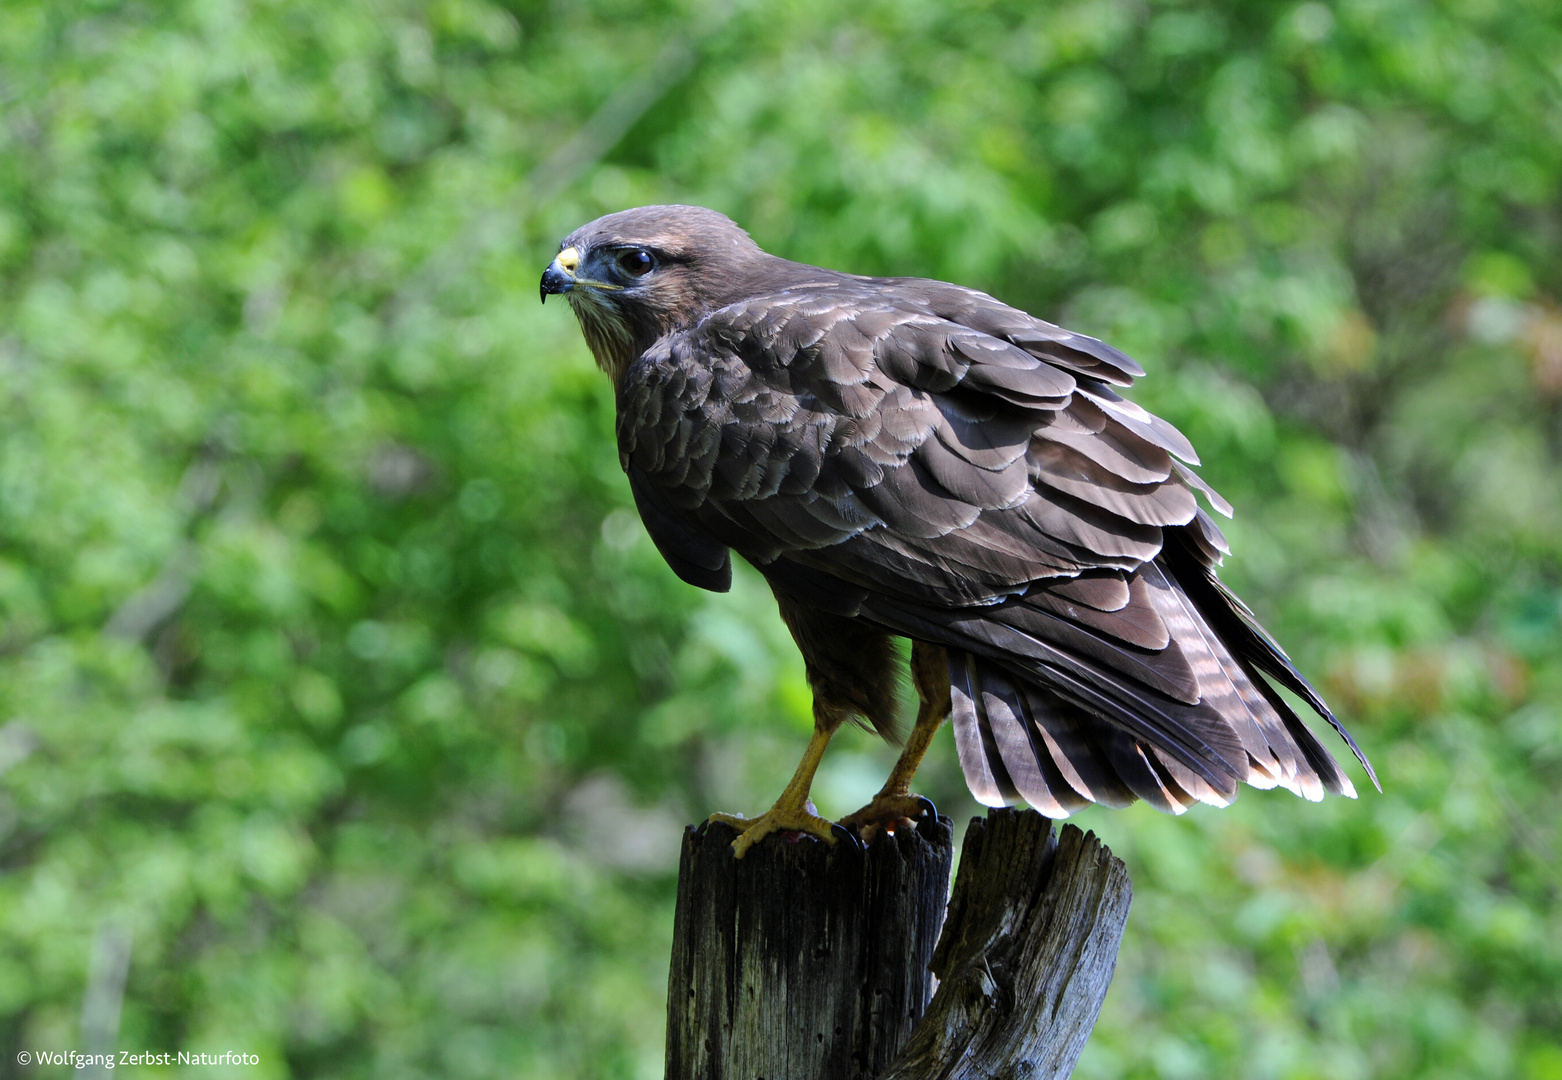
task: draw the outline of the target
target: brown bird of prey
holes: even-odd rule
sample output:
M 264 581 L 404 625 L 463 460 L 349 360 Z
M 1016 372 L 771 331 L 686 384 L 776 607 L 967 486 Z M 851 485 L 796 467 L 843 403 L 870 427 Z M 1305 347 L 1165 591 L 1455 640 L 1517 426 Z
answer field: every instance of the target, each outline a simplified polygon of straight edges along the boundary
M 793 778 L 771 809 L 757 819 L 716 815 L 739 828 L 738 855 L 775 830 L 803 831 L 834 843 L 834 827 L 814 813 L 808 789 L 833 731 L 850 718 L 894 735 L 899 637 L 911 639 L 911 680 L 921 701 L 914 727 L 881 792 L 843 825 L 891 828 L 926 811 L 910 782 L 938 726 L 951 714 L 960 763 L 971 793 L 987 806 L 1023 801 L 1053 817 L 1092 802 L 1121 807 L 1139 798 L 1166 812 L 1233 801 L 1240 784 L 1286 788 L 1309 799 L 1355 793 L 1350 780 L 1275 688 L 1288 688 L 1337 730 L 1372 777 L 1372 768 L 1322 699 L 1214 571 L 1227 545 L 1194 493 L 1228 516 L 1231 508 L 1191 470 L 1197 455 L 1182 433 L 1117 393 L 1145 372 L 1123 352 L 957 285 L 922 279 L 859 277 L 767 255 L 727 216 L 692 206 L 652 206 L 607 215 L 572 232 L 542 276 L 541 293 L 567 296 L 593 355 L 616 389 L 618 452 L 643 523 L 672 570 L 692 586 L 728 590 L 734 550 L 764 575 L 804 659 L 813 697 L 814 733 Z

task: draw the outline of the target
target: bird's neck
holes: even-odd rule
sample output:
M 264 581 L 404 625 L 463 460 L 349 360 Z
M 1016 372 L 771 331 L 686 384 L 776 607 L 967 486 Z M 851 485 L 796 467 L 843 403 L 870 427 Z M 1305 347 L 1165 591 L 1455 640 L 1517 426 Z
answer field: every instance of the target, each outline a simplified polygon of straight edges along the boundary
M 616 386 L 626 370 L 647 344 L 637 343 L 630 328 L 618 320 L 608 317 L 594 304 L 587 302 L 573 305 L 586 342 L 599 368 L 607 374 Z

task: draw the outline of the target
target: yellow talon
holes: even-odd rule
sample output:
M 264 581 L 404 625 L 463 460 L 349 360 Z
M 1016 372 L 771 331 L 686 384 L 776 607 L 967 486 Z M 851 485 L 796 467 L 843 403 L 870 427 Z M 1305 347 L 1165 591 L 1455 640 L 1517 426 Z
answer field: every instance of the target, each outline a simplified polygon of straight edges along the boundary
M 791 781 L 770 810 L 756 819 L 749 819 L 739 815 L 715 813 L 707 821 L 724 823 L 740 831 L 740 835 L 733 843 L 734 857 L 741 858 L 756 843 L 777 831 L 794 831 L 808 834 L 832 844 L 836 841 L 830 822 L 818 816 L 808 793 L 812 780 L 832 732 L 817 727 Z
M 881 791 L 865 806 L 842 819 L 840 824 L 846 828 L 858 830 L 863 842 L 870 841 L 878 829 L 883 828 L 892 833 L 903 827 L 914 827 L 917 820 L 925 814 L 931 803 L 923 797 L 907 793 L 888 793 Z
M 706 821 L 725 824 L 739 831 L 740 835 L 734 840 L 732 846 L 735 857 L 741 859 L 752 846 L 773 833 L 785 831 L 804 833 L 831 844 L 837 843 L 831 822 L 817 815 L 811 800 L 806 800 L 800 805 L 784 806 L 781 800 L 769 811 L 757 818 L 750 819 L 741 815 L 718 813 L 712 815 Z

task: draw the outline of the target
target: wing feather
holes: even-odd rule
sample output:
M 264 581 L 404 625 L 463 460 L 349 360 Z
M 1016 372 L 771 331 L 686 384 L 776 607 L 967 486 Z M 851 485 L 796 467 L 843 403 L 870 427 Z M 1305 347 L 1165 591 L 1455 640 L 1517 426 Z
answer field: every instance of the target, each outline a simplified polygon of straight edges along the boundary
M 1118 612 L 1128 605 L 1131 599 L 1130 587 L 1126 576 L 1121 573 L 1086 574 L 1049 586 L 1047 591 L 1063 600 L 1076 602 L 1104 613 Z

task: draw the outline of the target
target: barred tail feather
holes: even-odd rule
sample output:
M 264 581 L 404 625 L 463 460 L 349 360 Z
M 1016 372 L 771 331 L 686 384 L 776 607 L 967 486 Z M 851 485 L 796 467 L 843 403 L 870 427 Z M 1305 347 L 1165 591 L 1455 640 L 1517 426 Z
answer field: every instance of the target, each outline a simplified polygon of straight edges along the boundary
M 1173 559 L 1158 559 L 1128 577 L 1132 598 L 1116 624 L 1098 607 L 1063 624 L 1057 601 L 1020 598 L 948 627 L 960 631 L 949 647 L 954 732 L 963 770 L 977 801 L 994 806 L 1022 800 L 1051 817 L 1064 817 L 1090 802 L 1119 807 L 1140 798 L 1166 813 L 1180 814 L 1196 801 L 1223 807 L 1235 799 L 1239 782 L 1262 788 L 1282 786 L 1314 802 L 1328 792 L 1355 798 L 1355 789 L 1344 772 L 1265 675 L 1290 688 L 1305 687 L 1304 698 L 1339 730 L 1338 721 L 1243 608 L 1239 610 L 1197 559 L 1194 548 L 1183 547 Z M 1157 622 L 1167 627 L 1166 649 L 1146 649 L 1128 642 Z M 1126 591 L 1109 583 L 1073 595 L 1122 599 Z M 1190 674 L 1197 693 L 1176 692 Z

